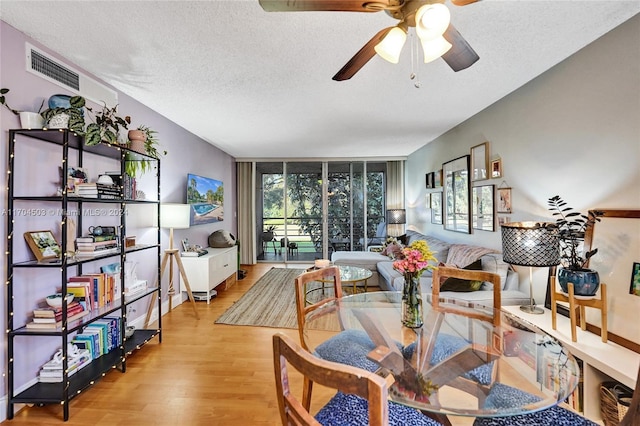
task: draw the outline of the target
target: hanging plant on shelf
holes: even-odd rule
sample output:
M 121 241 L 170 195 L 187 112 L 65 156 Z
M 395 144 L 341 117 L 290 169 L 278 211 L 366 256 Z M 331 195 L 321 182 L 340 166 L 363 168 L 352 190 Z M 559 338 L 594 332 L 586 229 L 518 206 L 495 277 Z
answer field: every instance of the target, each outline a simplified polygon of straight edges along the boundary
M 136 130 L 140 132 L 144 135 L 144 154 L 157 159 L 161 156 L 167 154 L 167 150 L 159 151 L 159 141 L 157 137 L 157 131 L 151 129 L 145 125 L 140 125 Z M 149 171 L 153 168 L 152 162 L 147 159 L 143 159 L 130 152 L 126 153 L 125 172 L 132 177 L 137 177 Z

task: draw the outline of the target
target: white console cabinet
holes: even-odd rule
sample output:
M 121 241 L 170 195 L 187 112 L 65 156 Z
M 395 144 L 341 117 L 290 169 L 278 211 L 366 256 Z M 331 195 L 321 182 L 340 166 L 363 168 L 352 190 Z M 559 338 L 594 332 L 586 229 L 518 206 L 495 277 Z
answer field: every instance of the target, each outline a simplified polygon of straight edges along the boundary
M 553 330 L 551 324 L 551 311 L 546 309 L 543 315 L 534 315 L 523 312 L 516 306 L 503 306 L 502 309 L 533 324 L 561 341 L 572 354 L 583 361 L 584 391 L 583 401 L 584 411 L 583 415 L 592 420 L 602 423 L 602 418 L 600 412 L 600 398 L 599 394 L 600 384 L 604 381 L 618 381 L 633 389 L 640 363 L 640 354 L 612 342 L 603 343 L 599 335 L 577 328 L 577 342 L 571 341 L 571 326 L 569 318 L 559 315 L 557 317 L 557 329 Z
M 207 248 L 208 254 L 198 257 L 181 257 L 182 262 L 194 297 L 201 299 L 203 295 L 209 304 L 211 295 L 215 295 L 214 289 L 221 284 L 225 283 L 225 289 L 235 283 L 237 271 L 237 246 L 233 246 L 228 248 Z M 186 286 L 181 285 L 181 289 L 186 293 Z

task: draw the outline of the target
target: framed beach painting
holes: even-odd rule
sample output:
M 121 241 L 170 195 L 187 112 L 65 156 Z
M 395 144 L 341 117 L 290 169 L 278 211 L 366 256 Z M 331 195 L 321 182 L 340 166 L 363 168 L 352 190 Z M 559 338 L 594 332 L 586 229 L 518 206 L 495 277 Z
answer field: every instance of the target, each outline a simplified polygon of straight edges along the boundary
M 187 179 L 187 204 L 191 204 L 190 226 L 223 221 L 224 191 L 223 186 L 223 182 L 218 180 L 193 174 L 188 174 Z

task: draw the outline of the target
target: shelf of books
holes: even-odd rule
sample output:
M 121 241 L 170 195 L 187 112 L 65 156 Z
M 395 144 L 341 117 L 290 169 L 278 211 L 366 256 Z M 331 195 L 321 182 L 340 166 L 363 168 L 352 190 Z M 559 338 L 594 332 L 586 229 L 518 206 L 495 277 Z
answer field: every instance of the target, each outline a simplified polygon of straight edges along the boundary
M 156 173 L 150 178 L 157 191 L 153 199 L 146 199 L 136 188 L 136 179 L 126 176 L 125 163 L 131 152 L 126 147 L 104 144 L 87 147 L 81 137 L 66 129 L 46 130 L 9 130 L 9 150 L 7 210 L 12 217 L 7 222 L 7 384 L 8 388 L 7 419 L 13 418 L 16 403 L 62 405 L 64 421 L 69 420 L 69 401 L 114 368 L 126 373 L 127 357 L 154 338 L 161 342 L 160 251 L 160 229 L 153 226 L 145 241 L 126 246 L 128 205 L 147 205 L 139 208 L 154 209 L 159 224 L 160 161 L 141 154 L 133 154 L 145 161 L 154 161 Z M 158 316 L 153 328 L 131 330 L 134 318 L 127 318 L 130 312 L 151 302 L 157 303 Z M 29 152 L 47 151 L 45 158 L 61 157 L 59 163 L 39 164 L 40 178 L 32 185 L 19 184 L 34 173 L 29 164 Z M 98 173 L 92 180 L 85 163 L 118 166 L 119 171 Z M 144 260 L 146 277 L 137 278 L 134 263 L 126 258 L 130 256 Z M 60 178 L 60 187 L 52 195 L 47 176 L 48 171 Z M 38 370 L 37 377 L 29 377 L 26 372 Z M 13 235 L 24 235 L 24 240 Z

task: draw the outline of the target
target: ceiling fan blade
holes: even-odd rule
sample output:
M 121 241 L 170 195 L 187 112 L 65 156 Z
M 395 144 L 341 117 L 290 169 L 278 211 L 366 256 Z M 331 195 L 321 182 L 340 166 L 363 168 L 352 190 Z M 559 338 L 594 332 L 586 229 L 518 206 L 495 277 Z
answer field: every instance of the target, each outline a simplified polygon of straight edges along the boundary
M 336 74 L 332 79 L 336 81 L 342 81 L 350 79 L 354 75 L 376 54 L 374 48 L 387 34 L 393 27 L 389 27 L 380 31 L 361 48 Z
M 363 12 L 377 12 L 392 7 L 397 7 L 406 0 L 377 0 L 374 2 L 369 2 L 362 0 L 259 0 L 259 4 L 265 11 L 270 12 L 303 11 L 340 11 Z
M 455 28 L 451 23 L 443 35 L 443 36 L 448 42 L 452 44 L 452 48 L 441 57 L 455 72 L 465 69 L 469 67 L 479 60 L 479 56 L 477 54 L 469 44 Z
M 451 3 L 455 5 L 456 6 L 463 6 L 474 3 L 479 1 L 481 0 L 451 0 Z

